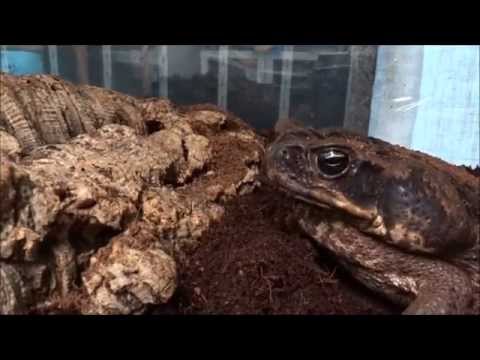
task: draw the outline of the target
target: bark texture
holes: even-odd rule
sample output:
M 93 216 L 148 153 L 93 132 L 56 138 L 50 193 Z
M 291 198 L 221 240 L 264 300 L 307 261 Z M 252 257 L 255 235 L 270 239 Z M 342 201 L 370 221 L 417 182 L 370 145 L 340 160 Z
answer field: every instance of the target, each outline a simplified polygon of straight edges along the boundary
M 89 86 L 76 86 L 55 77 L 44 75 L 15 77 L 1 73 L 0 147 L 0 314 L 12 314 L 30 312 L 50 313 L 53 308 L 71 312 L 102 314 L 142 314 L 152 306 L 168 302 L 177 287 L 177 263 L 199 246 L 199 238 L 212 222 L 222 217 L 225 202 L 255 188 L 263 144 L 251 129 L 238 119 L 211 106 L 201 106 L 179 109 L 166 99 L 137 99 L 108 90 Z

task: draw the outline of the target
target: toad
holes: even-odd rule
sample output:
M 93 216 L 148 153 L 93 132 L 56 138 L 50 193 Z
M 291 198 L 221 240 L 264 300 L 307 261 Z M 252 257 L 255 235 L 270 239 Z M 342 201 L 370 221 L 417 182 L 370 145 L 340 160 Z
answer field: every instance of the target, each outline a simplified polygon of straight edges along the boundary
M 479 178 L 464 169 L 432 156 L 370 137 L 366 137 L 341 129 L 311 129 L 290 123 L 266 149 L 263 170 L 265 181 L 296 200 L 292 215 L 302 230 L 320 246 L 333 254 L 340 264 L 357 280 L 370 289 L 402 307 L 404 314 L 470 314 L 475 311 L 479 290 Z

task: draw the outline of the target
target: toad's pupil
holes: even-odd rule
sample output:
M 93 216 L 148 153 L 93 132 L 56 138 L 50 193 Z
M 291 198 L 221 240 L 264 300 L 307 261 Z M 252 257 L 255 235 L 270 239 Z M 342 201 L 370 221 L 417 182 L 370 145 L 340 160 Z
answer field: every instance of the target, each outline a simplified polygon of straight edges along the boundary
M 349 160 L 347 155 L 341 152 L 333 150 L 328 151 L 323 153 L 318 156 L 318 168 L 322 174 L 328 177 L 334 177 L 340 175 L 347 169 Z
M 342 165 L 344 158 L 336 157 L 338 158 L 329 158 L 325 159 L 325 163 L 331 166 L 338 166 Z

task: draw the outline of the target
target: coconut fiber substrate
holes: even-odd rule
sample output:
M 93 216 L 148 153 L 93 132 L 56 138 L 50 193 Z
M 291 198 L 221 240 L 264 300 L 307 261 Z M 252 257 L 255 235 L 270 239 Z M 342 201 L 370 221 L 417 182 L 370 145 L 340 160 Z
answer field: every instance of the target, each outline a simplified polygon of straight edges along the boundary
M 329 255 L 320 250 L 307 238 L 301 236 L 295 228 L 285 225 L 284 219 L 289 212 L 289 200 L 266 189 L 259 189 L 227 205 L 225 216 L 222 221 L 212 226 L 204 235 L 202 240 L 204 244 L 190 257 L 188 263 L 180 267 L 180 284 L 175 297 L 167 308 L 158 309 L 153 313 L 208 314 L 393 314 L 401 312 L 370 293 L 352 281 L 332 261 Z

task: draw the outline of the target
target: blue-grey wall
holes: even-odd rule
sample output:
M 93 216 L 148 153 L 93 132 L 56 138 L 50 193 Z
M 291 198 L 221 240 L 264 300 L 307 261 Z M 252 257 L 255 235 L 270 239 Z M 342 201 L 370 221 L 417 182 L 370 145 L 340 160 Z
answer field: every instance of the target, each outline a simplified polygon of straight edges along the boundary
M 377 70 L 373 94 L 369 134 L 374 136 L 437 156 L 455 164 L 477 166 L 480 162 L 479 138 L 480 88 L 479 72 L 480 64 L 480 46 L 381 46 L 378 53 Z

